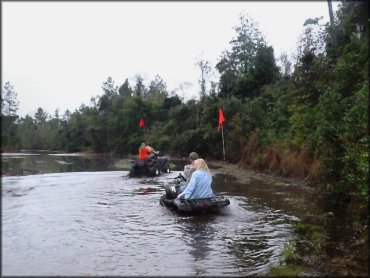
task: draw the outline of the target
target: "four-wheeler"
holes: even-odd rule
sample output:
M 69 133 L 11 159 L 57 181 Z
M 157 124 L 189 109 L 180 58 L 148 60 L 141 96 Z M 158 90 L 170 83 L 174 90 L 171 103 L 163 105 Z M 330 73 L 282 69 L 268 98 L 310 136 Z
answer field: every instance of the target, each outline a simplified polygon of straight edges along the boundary
M 169 173 L 170 171 L 169 161 L 167 157 L 163 157 L 153 156 L 155 157 L 149 158 L 146 160 L 136 160 L 131 162 L 131 168 L 129 173 L 129 177 L 150 176 L 148 177 L 158 176 L 161 172 L 164 173 Z
M 165 194 L 161 196 L 159 201 L 161 205 L 172 208 L 176 210 L 184 212 L 199 213 L 211 213 L 218 212 L 222 208 L 228 206 L 231 202 L 224 196 L 216 194 L 213 197 L 201 199 L 191 199 L 187 200 L 183 199 L 179 199 L 175 198 L 178 196 L 180 186 L 185 184 L 186 180 L 184 176 L 180 172 L 179 176 L 174 179 L 174 182 L 165 185 Z

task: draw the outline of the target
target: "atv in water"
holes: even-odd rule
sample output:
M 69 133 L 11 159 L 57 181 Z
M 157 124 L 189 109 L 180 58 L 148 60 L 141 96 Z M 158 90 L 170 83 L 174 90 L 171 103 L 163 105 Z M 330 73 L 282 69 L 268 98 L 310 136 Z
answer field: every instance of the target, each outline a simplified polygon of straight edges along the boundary
M 169 161 L 167 157 L 159 157 L 156 155 L 146 160 L 136 160 L 131 162 L 131 168 L 129 173 L 129 177 L 148 176 L 150 177 L 157 176 L 162 172 L 163 173 L 169 173 L 170 171 Z
M 179 189 L 181 186 L 186 184 L 186 179 L 180 172 L 179 176 L 174 179 L 174 182 L 165 185 L 165 192 L 167 193 L 160 197 L 159 203 L 163 206 L 170 207 L 179 211 L 197 213 L 195 212 L 207 213 L 211 213 L 218 212 L 222 208 L 227 206 L 231 203 L 227 198 L 221 195 L 216 195 L 212 197 L 208 198 L 200 199 L 191 199 L 187 200 L 183 199 L 176 199 L 179 193 Z

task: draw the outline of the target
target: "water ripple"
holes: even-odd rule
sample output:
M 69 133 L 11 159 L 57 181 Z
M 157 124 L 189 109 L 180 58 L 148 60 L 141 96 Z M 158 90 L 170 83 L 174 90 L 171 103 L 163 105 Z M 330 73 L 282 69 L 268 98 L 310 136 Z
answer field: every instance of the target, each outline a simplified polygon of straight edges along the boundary
M 275 210 L 249 197 L 229 195 L 231 204 L 218 215 L 202 215 L 190 216 L 177 214 L 165 207 L 158 205 L 159 198 L 164 192 L 163 185 L 168 178 L 179 175 L 175 172 L 168 175 L 151 179 L 126 179 L 124 170 L 115 172 L 73 173 L 64 173 L 2 178 L 3 218 L 3 275 L 115 275 L 119 276 L 132 275 L 158 275 L 183 276 L 208 275 L 213 276 L 234 275 L 264 275 L 268 266 L 278 263 L 278 257 L 285 245 L 293 236 L 292 230 L 289 223 L 292 218 L 279 210 Z M 14 192 L 22 196 L 14 199 Z

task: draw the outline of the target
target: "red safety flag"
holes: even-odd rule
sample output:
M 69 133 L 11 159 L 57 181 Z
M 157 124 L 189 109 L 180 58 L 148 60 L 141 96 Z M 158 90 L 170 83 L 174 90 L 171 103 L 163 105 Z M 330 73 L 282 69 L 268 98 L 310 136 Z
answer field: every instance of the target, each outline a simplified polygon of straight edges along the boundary
M 139 128 L 142 128 L 144 125 L 144 119 L 142 118 L 140 119 Z
M 222 109 L 220 107 L 219 109 L 219 119 L 218 130 L 217 130 L 219 133 L 221 126 L 225 120 Z

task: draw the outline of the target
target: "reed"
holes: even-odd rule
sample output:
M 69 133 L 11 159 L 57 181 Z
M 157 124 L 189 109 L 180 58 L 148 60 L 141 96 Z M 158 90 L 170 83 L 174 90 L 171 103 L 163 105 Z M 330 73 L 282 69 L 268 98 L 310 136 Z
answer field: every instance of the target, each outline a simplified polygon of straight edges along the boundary
M 320 160 L 314 157 L 305 149 L 297 150 L 290 150 L 282 144 L 274 142 L 262 149 L 256 137 L 252 134 L 249 138 L 250 139 L 242 150 L 242 164 L 250 166 L 256 170 L 272 172 L 284 177 L 289 177 L 301 179 L 310 182 L 314 183 L 318 181 L 318 177 L 321 165 Z

